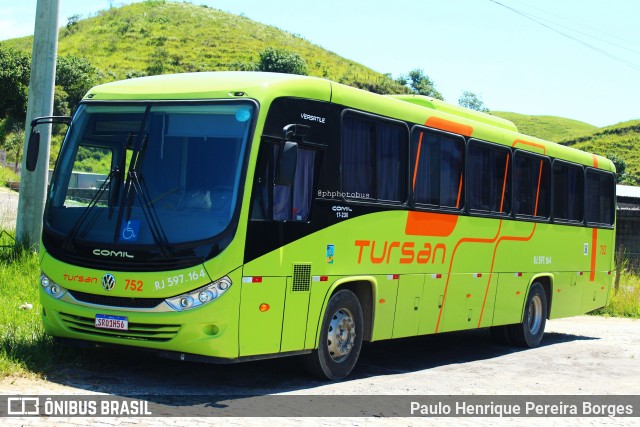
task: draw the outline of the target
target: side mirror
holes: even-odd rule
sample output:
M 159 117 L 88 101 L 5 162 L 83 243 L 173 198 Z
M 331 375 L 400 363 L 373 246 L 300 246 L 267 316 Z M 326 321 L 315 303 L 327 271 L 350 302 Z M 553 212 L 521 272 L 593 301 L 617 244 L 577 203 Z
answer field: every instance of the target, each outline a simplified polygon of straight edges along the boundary
M 39 151 L 40 145 L 40 132 L 37 130 L 32 130 L 29 139 L 27 150 L 26 163 L 26 167 L 28 171 L 32 172 L 35 170 L 38 160 Z
M 275 185 L 292 186 L 294 181 L 297 166 L 298 150 L 298 143 L 291 141 L 286 141 L 282 144 L 281 148 L 276 171 L 275 181 Z
M 31 122 L 31 128 L 32 130 L 29 139 L 26 156 L 26 167 L 28 171 L 33 172 L 37 166 L 40 144 L 40 132 L 34 128 L 40 124 L 46 124 L 63 123 L 69 126 L 72 119 L 70 116 L 46 116 L 44 117 L 40 117 L 34 118 Z

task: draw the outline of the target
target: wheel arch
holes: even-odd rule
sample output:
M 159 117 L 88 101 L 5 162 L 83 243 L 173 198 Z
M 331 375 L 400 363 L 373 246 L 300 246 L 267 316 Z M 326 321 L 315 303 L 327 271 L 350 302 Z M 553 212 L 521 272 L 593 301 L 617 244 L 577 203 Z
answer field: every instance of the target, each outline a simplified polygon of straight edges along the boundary
M 372 276 L 355 276 L 340 279 L 334 282 L 326 294 L 317 322 L 315 342 L 316 347 L 319 340 L 322 320 L 329 301 L 334 294 L 341 290 L 348 290 L 354 293 L 358 299 L 363 313 L 363 340 L 370 341 L 372 337 L 373 327 L 373 322 L 375 315 L 375 306 L 374 302 L 377 294 L 377 280 Z
M 539 282 L 542 286 L 545 292 L 546 297 L 547 301 L 547 309 L 546 318 L 550 320 L 551 306 L 552 306 L 553 286 L 554 279 L 553 274 L 547 273 L 541 273 L 543 274 L 534 275 L 530 281 L 527 290 L 527 295 L 531 288 L 534 283 Z M 523 317 L 524 315 L 524 305 L 523 307 Z

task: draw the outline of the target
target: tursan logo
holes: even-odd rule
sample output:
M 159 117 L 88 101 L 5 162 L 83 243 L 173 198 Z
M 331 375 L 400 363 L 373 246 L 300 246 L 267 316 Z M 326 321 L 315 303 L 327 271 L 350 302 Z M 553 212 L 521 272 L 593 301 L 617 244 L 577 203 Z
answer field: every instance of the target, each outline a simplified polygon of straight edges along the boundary
M 316 116 L 305 113 L 301 113 L 301 118 L 305 120 L 313 121 L 325 124 L 325 118 L 323 117 Z
M 102 279 L 102 286 L 106 291 L 110 291 L 114 289 L 116 282 L 115 277 L 111 274 L 105 274 Z
M 129 252 L 125 251 L 118 251 L 102 249 L 95 249 L 91 252 L 97 256 L 115 257 L 128 258 L 134 258 L 134 256 L 127 253 Z

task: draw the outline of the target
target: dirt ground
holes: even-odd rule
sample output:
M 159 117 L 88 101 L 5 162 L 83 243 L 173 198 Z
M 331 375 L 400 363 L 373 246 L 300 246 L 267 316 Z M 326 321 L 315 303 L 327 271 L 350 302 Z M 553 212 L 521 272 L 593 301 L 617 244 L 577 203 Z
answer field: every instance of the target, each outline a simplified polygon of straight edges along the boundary
M 554 395 L 612 394 L 640 395 L 640 321 L 627 319 L 582 316 L 548 321 L 545 336 L 539 348 L 524 350 L 493 344 L 486 330 L 446 334 L 374 343 L 364 346 L 359 362 L 351 376 L 343 382 L 323 382 L 308 378 L 298 358 L 287 358 L 230 365 L 216 365 L 165 360 L 121 350 L 111 352 L 115 360 L 122 360 L 115 370 L 108 371 L 66 368 L 49 372 L 45 381 L 16 378 L 0 380 L 0 394 L 91 394 L 138 395 L 142 394 L 175 396 L 194 395 L 261 395 L 270 394 L 335 395 Z M 445 425 L 542 425 L 640 425 L 638 418 L 606 418 L 514 418 L 465 418 L 461 419 L 441 418 L 226 418 L 222 424 L 245 425 Z M 118 418 L 93 420 L 98 424 L 119 425 L 140 422 L 144 425 L 166 425 L 221 424 L 222 419 L 210 418 L 146 418 L 137 420 Z M 92 424 L 91 420 L 51 418 L 46 423 L 55 425 Z M 9 425 L 37 425 L 45 420 L 31 418 L 5 418 Z

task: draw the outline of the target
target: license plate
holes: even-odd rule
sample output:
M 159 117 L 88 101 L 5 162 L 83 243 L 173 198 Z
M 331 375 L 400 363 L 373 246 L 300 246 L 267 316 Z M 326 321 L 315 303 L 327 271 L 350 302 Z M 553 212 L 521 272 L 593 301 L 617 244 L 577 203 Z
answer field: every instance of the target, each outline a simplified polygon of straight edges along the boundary
M 98 328 L 118 330 L 128 330 L 128 321 L 127 317 L 119 316 L 96 314 L 95 323 L 95 327 Z

